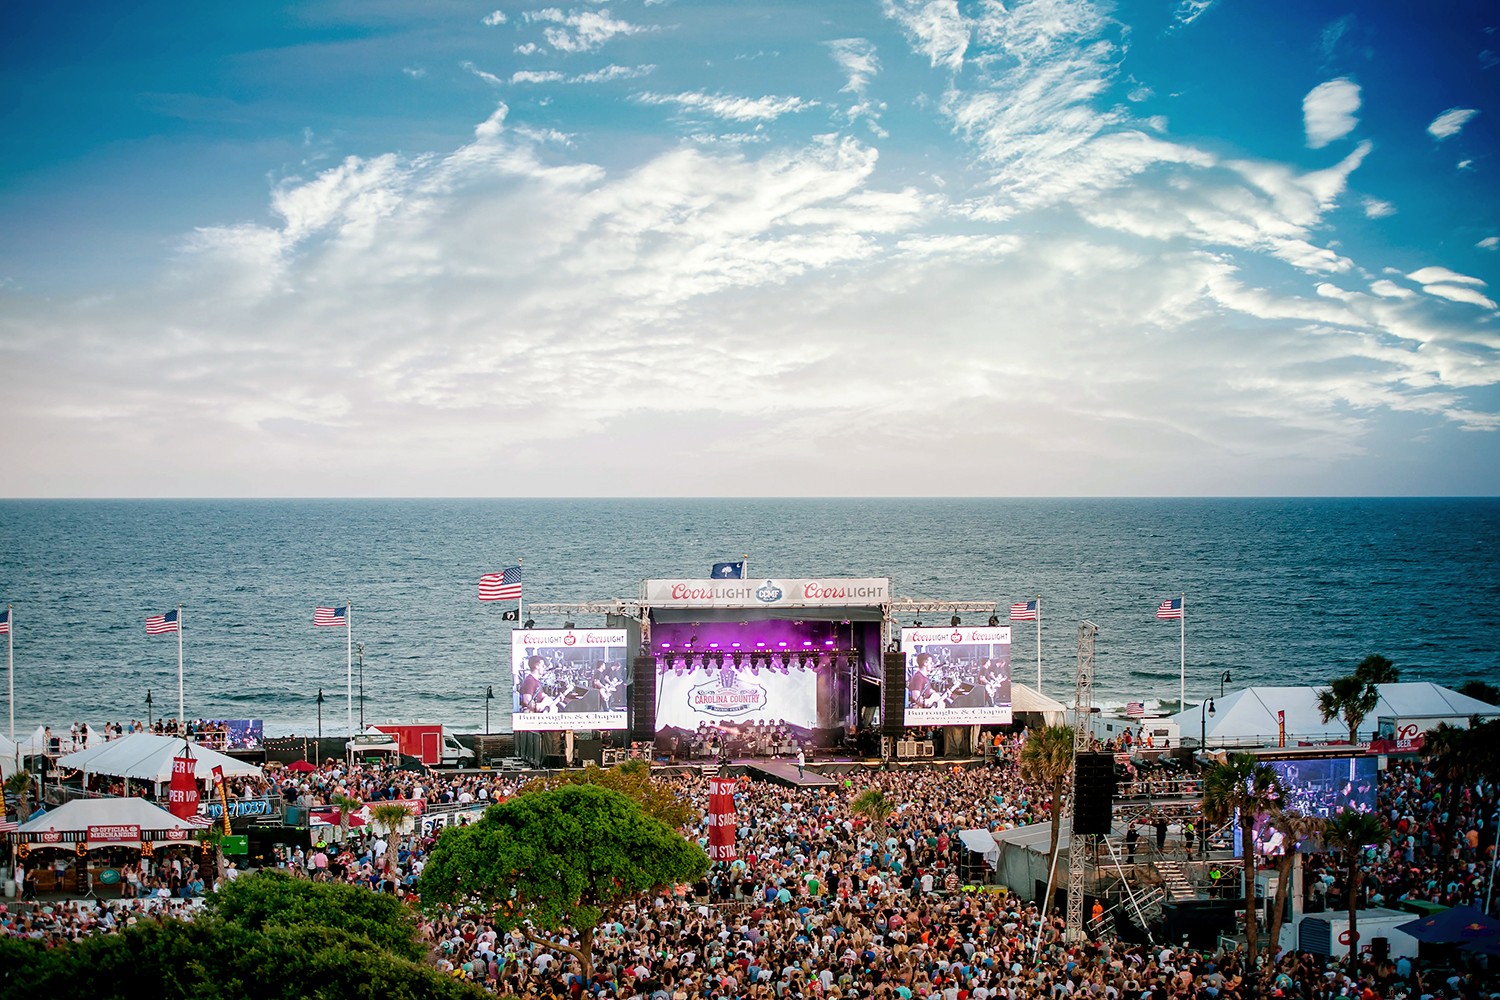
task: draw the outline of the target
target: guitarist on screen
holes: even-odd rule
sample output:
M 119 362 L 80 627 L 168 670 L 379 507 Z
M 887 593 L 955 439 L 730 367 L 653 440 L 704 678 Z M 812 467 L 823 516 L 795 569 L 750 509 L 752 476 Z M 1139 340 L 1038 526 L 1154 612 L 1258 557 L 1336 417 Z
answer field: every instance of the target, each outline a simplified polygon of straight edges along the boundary
M 542 676 L 547 661 L 541 655 L 531 655 L 526 660 L 527 674 L 522 678 L 517 687 L 517 693 L 521 712 L 534 713 L 546 711 L 549 707 L 556 708 L 555 699 L 546 698 Z

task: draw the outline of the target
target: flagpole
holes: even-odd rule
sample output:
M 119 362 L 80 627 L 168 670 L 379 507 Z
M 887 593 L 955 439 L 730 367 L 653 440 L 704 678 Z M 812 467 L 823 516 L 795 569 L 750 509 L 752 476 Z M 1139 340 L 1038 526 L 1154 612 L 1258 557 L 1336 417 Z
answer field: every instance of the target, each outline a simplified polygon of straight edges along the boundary
M 1180 605 L 1181 614 L 1179 618 L 1180 624 L 1180 689 L 1179 712 L 1184 711 L 1186 707 L 1185 698 L 1185 633 L 1186 607 L 1185 592 L 1181 592 Z
M 748 566 L 748 553 L 742 553 L 741 579 L 749 579 Z
M 353 735 L 353 706 L 352 702 L 353 686 L 352 655 L 352 602 L 346 598 L 345 610 L 346 626 L 346 721 L 349 732 Z
M 523 627 L 524 619 L 524 573 L 521 573 L 521 589 L 517 598 L 517 628 Z M 523 567 L 523 558 L 517 557 L 517 566 L 518 572 Z
M 15 743 L 14 706 L 13 636 L 15 629 L 15 621 L 13 609 L 13 605 L 7 604 L 7 652 L 8 674 L 9 704 L 9 737 L 15 749 L 16 758 L 15 762 L 17 772 L 19 772 L 19 746 Z
M 178 672 L 179 688 L 179 708 L 178 723 L 181 732 L 186 733 L 186 725 L 184 703 L 183 658 L 183 632 L 184 628 L 183 615 L 183 605 L 179 603 L 177 611 L 177 628 L 179 652 Z
M 1036 633 L 1037 677 L 1037 693 L 1042 694 L 1042 664 L 1041 641 L 1042 602 L 1040 593 L 1037 598 Z

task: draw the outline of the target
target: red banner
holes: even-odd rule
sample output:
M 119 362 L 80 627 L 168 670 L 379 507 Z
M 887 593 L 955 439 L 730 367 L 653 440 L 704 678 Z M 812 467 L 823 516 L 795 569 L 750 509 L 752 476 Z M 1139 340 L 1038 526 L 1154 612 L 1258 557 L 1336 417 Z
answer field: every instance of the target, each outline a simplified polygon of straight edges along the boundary
M 195 775 L 196 759 L 189 757 L 174 757 L 171 781 L 169 787 L 168 811 L 180 819 L 186 819 L 197 814 L 199 802 L 199 792 Z
M 711 861 L 733 861 L 736 857 L 736 823 L 734 798 L 735 780 L 725 777 L 712 777 L 710 781 L 709 801 L 706 819 L 708 827 L 708 855 Z

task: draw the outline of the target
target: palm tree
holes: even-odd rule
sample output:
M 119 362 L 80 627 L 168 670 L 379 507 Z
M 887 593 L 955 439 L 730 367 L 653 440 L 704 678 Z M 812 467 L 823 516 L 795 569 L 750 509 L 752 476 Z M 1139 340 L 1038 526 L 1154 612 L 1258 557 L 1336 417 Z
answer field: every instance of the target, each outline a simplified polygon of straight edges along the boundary
M 879 831 L 878 846 L 882 847 L 889 836 L 887 824 L 888 818 L 894 811 L 894 806 L 881 789 L 871 788 L 860 793 L 849 805 L 852 813 L 865 819 L 875 829 Z M 876 850 L 877 865 L 880 861 L 881 850 Z
M 1224 763 L 1215 765 L 1206 772 L 1203 783 L 1203 807 L 1206 818 L 1215 825 L 1228 821 L 1237 814 L 1246 885 L 1245 914 L 1247 941 L 1247 975 L 1254 973 L 1259 950 L 1259 930 L 1256 915 L 1255 852 L 1252 832 L 1257 816 L 1275 810 L 1280 804 L 1282 788 L 1276 771 L 1250 754 L 1233 754 Z
M 383 866 L 394 880 L 397 867 L 401 834 L 410 833 L 414 826 L 414 813 L 409 805 L 398 802 L 383 802 L 372 807 L 371 812 L 371 826 L 388 840 Z
M 3 787 L 6 794 L 14 796 L 17 800 L 18 822 L 25 822 L 29 813 L 28 806 L 34 777 L 27 770 L 21 770 L 5 779 Z
M 1399 681 L 1399 670 L 1392 661 L 1380 654 L 1371 654 L 1361 661 L 1354 674 L 1369 683 L 1378 685 L 1383 684 L 1395 683 Z
M 1365 849 L 1382 841 L 1387 833 L 1385 824 L 1377 815 L 1344 808 L 1328 823 L 1325 830 L 1325 842 L 1328 847 L 1341 853 L 1346 866 L 1347 902 L 1349 925 L 1349 954 L 1351 958 L 1359 955 L 1359 935 L 1357 929 L 1357 910 L 1358 892 L 1364 873 L 1360 863 Z
M 340 844 L 345 845 L 352 815 L 363 807 L 363 803 L 358 799 L 343 793 L 336 793 L 330 797 L 330 804 L 338 809 L 339 815 Z
M 1065 785 L 1072 771 L 1074 760 L 1074 731 L 1067 726 L 1050 726 L 1030 733 L 1022 746 L 1019 758 L 1021 776 L 1025 781 L 1046 787 L 1050 802 L 1051 831 L 1048 858 L 1049 873 L 1055 870 L 1059 842 L 1061 801 Z M 1050 909 L 1056 887 L 1049 875 L 1052 890 L 1043 902 L 1043 913 Z
M 1291 880 L 1292 870 L 1298 855 L 1297 844 L 1321 837 L 1326 822 L 1322 817 L 1306 816 L 1290 810 L 1278 809 L 1270 813 L 1269 820 L 1282 834 L 1286 849 L 1274 862 L 1278 878 L 1269 928 L 1269 939 L 1273 951 L 1278 947 Z
M 216 874 L 215 885 L 223 886 L 227 868 L 226 859 L 223 850 L 223 840 L 227 835 L 219 823 L 215 823 L 198 831 L 195 835 L 200 844 L 207 845 L 213 854 Z
M 1353 673 L 1330 681 L 1330 687 L 1318 694 L 1318 704 L 1322 718 L 1325 723 L 1339 716 L 1349 728 L 1349 744 L 1356 745 L 1358 727 L 1379 702 L 1379 684 L 1393 683 L 1399 680 L 1399 670 L 1389 659 L 1378 654 L 1372 654 L 1359 663 Z

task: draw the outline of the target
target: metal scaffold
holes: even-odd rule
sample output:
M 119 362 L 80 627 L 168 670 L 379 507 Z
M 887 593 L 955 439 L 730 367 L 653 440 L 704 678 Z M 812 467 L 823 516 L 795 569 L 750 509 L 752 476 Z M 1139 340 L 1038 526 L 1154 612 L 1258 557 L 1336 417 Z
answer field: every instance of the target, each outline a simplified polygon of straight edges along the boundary
M 1078 792 L 1076 779 L 1078 755 L 1088 750 L 1090 739 L 1089 726 L 1093 703 L 1094 649 L 1098 628 L 1092 621 L 1084 620 L 1078 626 L 1078 658 L 1074 712 L 1074 784 L 1072 795 L 1075 802 Z M 1070 827 L 1068 882 L 1065 938 L 1069 943 L 1084 940 L 1083 921 L 1083 891 L 1090 848 L 1094 837 L 1080 836 Z

